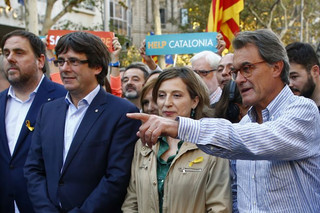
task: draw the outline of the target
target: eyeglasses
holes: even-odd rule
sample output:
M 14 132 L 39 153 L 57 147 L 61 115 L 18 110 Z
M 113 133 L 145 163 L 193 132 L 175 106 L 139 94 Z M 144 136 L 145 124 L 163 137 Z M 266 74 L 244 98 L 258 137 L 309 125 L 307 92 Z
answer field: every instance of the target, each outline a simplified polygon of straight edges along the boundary
M 231 72 L 232 80 L 234 80 L 235 81 L 238 75 L 238 72 L 240 72 L 240 73 L 243 77 L 247 78 L 251 77 L 253 69 L 254 67 L 255 69 L 255 65 L 266 62 L 264 61 L 259 61 L 261 62 L 251 63 L 246 64 L 242 65 L 239 69 L 232 68 Z
M 214 69 L 212 70 L 194 70 L 194 72 L 201 76 L 206 76 L 210 73 L 217 70 Z
M 78 66 L 80 64 L 84 64 L 90 62 L 87 60 L 82 60 L 75 58 L 63 59 L 61 58 L 53 61 L 55 66 L 58 67 L 62 67 L 66 61 L 69 65 L 70 64 L 73 66 Z

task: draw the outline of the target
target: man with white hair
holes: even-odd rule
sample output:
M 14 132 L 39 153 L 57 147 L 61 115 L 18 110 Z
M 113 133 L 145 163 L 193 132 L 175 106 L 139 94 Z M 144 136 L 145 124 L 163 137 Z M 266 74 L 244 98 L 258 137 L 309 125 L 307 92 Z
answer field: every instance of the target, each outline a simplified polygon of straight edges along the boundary
M 222 93 L 222 89 L 219 86 L 216 74 L 215 70 L 216 71 L 217 70 L 221 56 L 211 51 L 203 51 L 196 54 L 192 57 L 190 61 L 192 66 L 192 69 L 203 79 L 209 90 L 210 94 L 210 104 L 212 105 L 219 101 L 220 98 Z

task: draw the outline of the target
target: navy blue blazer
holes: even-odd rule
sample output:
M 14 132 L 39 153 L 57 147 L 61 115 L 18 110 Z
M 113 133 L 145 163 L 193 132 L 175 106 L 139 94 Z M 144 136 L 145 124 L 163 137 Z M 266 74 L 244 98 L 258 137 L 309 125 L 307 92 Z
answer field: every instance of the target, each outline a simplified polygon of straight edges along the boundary
M 14 213 L 14 205 L 13 201 L 15 200 L 21 213 L 32 213 L 33 209 L 27 193 L 27 189 L 26 180 L 23 175 L 23 169 L 29 149 L 33 132 L 28 129 L 25 124 L 23 125 L 12 156 L 10 154 L 5 126 L 5 120 L 7 97 L 8 89 L 0 93 L 0 184 L 0 212 L 10 213 Z M 55 99 L 66 95 L 66 91 L 63 86 L 55 83 L 45 77 L 41 83 L 36 94 L 32 104 L 26 116 L 25 121 L 28 120 L 31 122 L 31 126 L 35 127 L 36 118 L 42 104 Z
M 40 111 L 32 143 L 25 167 L 25 176 L 28 182 L 28 191 L 36 212 L 61 212 L 112 213 L 121 212 L 121 206 L 124 200 L 130 177 L 132 159 L 134 150 L 134 146 L 137 139 L 136 133 L 141 124 L 139 121 L 126 118 L 126 113 L 133 112 L 138 112 L 138 110 L 133 104 L 126 100 L 107 93 L 101 89 L 88 108 L 80 125 L 75 135 L 63 166 L 63 154 L 65 121 L 67 109 L 67 104 L 64 98 L 59 99 L 44 105 Z

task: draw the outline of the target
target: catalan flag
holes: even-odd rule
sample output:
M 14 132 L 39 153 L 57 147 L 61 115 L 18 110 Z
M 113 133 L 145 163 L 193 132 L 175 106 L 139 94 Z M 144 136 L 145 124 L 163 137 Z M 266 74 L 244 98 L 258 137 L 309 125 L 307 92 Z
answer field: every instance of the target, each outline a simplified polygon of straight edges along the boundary
M 237 32 L 239 32 L 240 13 L 244 7 L 244 0 L 212 0 L 207 27 L 207 32 L 220 32 L 223 36 L 226 43 L 226 48 L 231 49 L 231 43 Z

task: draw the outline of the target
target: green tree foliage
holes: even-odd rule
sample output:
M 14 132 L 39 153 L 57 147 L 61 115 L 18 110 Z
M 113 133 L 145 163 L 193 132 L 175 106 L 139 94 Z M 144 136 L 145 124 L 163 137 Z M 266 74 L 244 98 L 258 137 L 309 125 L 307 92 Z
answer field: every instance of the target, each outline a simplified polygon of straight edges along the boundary
M 252 30 L 264 28 L 268 28 L 277 33 L 285 44 L 295 41 L 300 41 L 301 18 L 301 14 L 303 14 L 303 22 L 302 41 L 311 43 L 315 46 L 319 42 L 320 32 L 320 1 L 306 0 L 266 0 L 262 1 L 250 0 L 244 0 L 244 9 L 240 15 L 241 30 Z M 180 28 L 185 32 L 196 31 L 198 32 L 205 31 L 211 2 L 211 0 L 201 0 L 197 1 L 191 0 L 186 0 L 185 7 L 188 8 L 189 14 L 189 25 Z M 197 28 L 194 29 L 194 23 L 199 23 Z M 304 2 L 303 7 L 301 7 L 301 2 Z
M 188 8 L 188 19 L 189 23 L 188 24 L 184 26 L 180 26 L 181 30 L 184 32 L 201 32 L 205 31 L 207 24 L 208 17 L 211 3 L 212 0 L 196 0 L 198 1 L 191 0 L 187 0 L 185 3 L 184 8 Z

